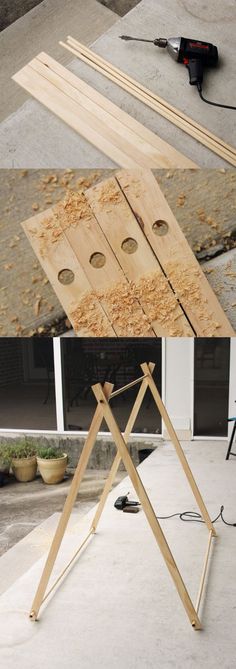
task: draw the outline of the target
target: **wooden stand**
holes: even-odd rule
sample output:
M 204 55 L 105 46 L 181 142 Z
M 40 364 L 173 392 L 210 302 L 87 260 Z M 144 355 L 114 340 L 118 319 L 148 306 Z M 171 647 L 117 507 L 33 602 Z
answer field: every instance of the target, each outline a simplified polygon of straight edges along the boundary
M 116 475 L 121 459 L 124 464 L 164 559 L 192 626 L 196 631 L 202 628 L 198 615 L 209 559 L 212 540 L 216 533 L 179 441 L 156 386 L 152 376 L 155 367 L 155 363 L 142 363 L 141 367 L 143 375 L 136 380 L 113 392 L 113 385 L 105 382 L 104 387 L 99 383 L 91 387 L 97 400 L 97 407 L 90 428 L 62 513 L 46 562 L 32 606 L 30 616 L 31 620 L 36 620 L 41 606 L 64 575 L 90 537 L 95 533 L 108 495 Z M 170 549 L 145 489 L 127 448 L 127 443 L 143 400 L 147 388 L 149 388 L 171 439 L 203 518 L 209 531 L 209 536 L 197 601 L 194 607 Z M 117 452 L 108 477 L 96 512 L 87 536 L 77 550 L 73 557 L 46 594 L 46 590 L 59 549 L 70 517 L 77 493 L 103 419 L 105 419 L 117 448 Z M 138 383 L 141 384 L 123 435 L 120 430 L 109 405 L 109 400 L 119 394 Z

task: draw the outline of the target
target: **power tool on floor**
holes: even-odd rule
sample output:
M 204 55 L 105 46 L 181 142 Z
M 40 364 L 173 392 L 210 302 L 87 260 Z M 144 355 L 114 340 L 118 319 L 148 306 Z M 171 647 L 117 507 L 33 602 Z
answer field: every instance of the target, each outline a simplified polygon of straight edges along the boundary
M 236 107 L 224 104 L 217 103 L 207 100 L 202 93 L 202 86 L 204 70 L 205 68 L 214 67 L 218 64 L 218 50 L 216 46 L 208 42 L 182 37 L 172 37 L 168 39 L 164 38 L 155 38 L 154 40 L 132 37 L 128 35 L 121 35 L 120 38 L 127 41 L 138 41 L 151 43 L 160 48 L 166 48 L 171 57 L 177 62 L 184 64 L 187 68 L 189 73 L 189 83 L 192 85 L 196 85 L 200 96 L 203 101 L 211 105 L 235 110 Z
M 133 501 L 129 500 L 127 495 L 122 495 L 124 496 L 119 496 L 116 500 L 114 504 L 114 506 L 117 510 L 121 510 L 124 512 L 133 513 L 137 513 L 139 510 L 140 503 L 136 501 Z

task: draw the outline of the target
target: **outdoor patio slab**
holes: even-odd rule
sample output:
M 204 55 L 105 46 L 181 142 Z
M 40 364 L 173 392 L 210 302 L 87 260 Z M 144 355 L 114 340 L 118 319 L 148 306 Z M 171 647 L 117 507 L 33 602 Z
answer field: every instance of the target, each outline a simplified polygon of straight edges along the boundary
M 27 669 L 33 665 L 37 669 L 44 664 L 64 669 L 66 665 L 73 667 L 104 669 L 129 667 L 129 669 L 185 667 L 215 669 L 216 665 L 229 669 L 234 666 L 236 646 L 235 635 L 235 597 L 236 593 L 234 557 L 236 548 L 236 530 L 218 521 L 215 526 L 218 534 L 213 546 L 205 594 L 200 613 L 204 628 L 202 632 L 193 632 L 142 510 L 138 515 L 123 514 L 114 509 L 113 503 L 118 494 L 126 494 L 130 490 L 130 499 L 136 496 L 129 481 L 125 479 L 110 495 L 97 532 L 58 589 L 42 608 L 39 623 L 29 622 L 28 613 L 44 561 L 40 560 L 0 598 L 1 658 L 5 669 L 12 669 L 19 664 Z M 225 504 L 225 518 L 230 522 L 235 522 L 235 459 L 225 461 L 226 441 L 186 443 L 184 447 L 195 477 L 212 518 L 218 514 L 220 505 Z M 139 471 L 157 514 L 164 515 L 197 508 L 171 444 L 165 444 L 140 465 Z M 183 523 L 177 518 L 160 521 L 193 601 L 196 599 L 208 536 L 205 526 L 199 523 Z M 54 573 L 54 579 L 78 545 L 78 527 L 84 536 L 94 513 L 93 509 L 83 521 L 84 525 L 73 526 L 64 540 Z
M 188 82 L 188 74 L 185 67 L 175 63 L 164 50 L 158 49 L 152 45 L 121 42 L 119 38 L 120 34 L 131 34 L 152 39 L 158 36 L 168 37 L 178 34 L 212 42 L 218 46 L 221 60 L 219 68 L 211 69 L 205 74 L 204 92 L 208 99 L 236 104 L 232 83 L 235 76 L 236 52 L 232 48 L 235 33 L 236 9 L 231 0 L 216 5 L 214 0 L 166 0 L 160 4 L 153 0 L 143 0 L 121 20 L 111 20 L 112 26 L 107 30 L 105 23 L 102 37 L 85 40 L 77 24 L 78 13 L 72 31 L 73 37 L 93 45 L 94 50 L 165 99 L 229 143 L 235 143 L 235 112 L 212 107 L 201 102 L 196 90 Z M 8 167 L 114 167 L 114 163 L 78 135 L 36 101 L 30 98 L 18 110 L 12 105 L 13 112 L 0 126 L 1 167 Z M 202 167 L 228 167 L 227 163 L 143 104 L 84 64 L 71 58 L 68 67 L 118 105 Z M 55 38 L 51 36 L 52 47 L 48 44 L 47 50 L 53 57 L 59 36 L 57 31 Z M 60 39 L 65 40 L 69 28 L 61 22 Z M 38 39 L 35 45 L 35 55 L 46 46 Z M 35 132 L 35 118 L 37 118 L 37 128 Z M 15 83 L 16 96 L 19 88 Z M 17 68 L 22 65 L 22 59 Z

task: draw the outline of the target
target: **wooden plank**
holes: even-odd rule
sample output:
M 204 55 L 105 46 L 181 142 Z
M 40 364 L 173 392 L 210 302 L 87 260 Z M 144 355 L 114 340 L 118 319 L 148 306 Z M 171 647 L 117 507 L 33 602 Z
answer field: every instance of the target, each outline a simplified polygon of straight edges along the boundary
M 208 148 L 213 151 L 234 166 L 236 165 L 236 151 L 235 147 L 228 145 L 220 138 L 216 136 L 208 130 L 152 92 L 104 59 L 102 58 L 86 47 L 72 38 L 68 37 L 68 44 L 59 42 L 62 46 L 73 53 L 84 62 L 89 65 L 138 99 L 173 123 L 182 130 L 199 141 Z
M 66 95 L 60 91 L 53 85 L 27 65 L 12 78 L 34 97 L 68 125 L 117 164 L 122 167 L 137 167 L 137 163 L 123 151 L 110 141 L 108 132 L 106 132 L 106 127 L 98 119 L 88 112 L 82 109 L 78 103 L 76 103 Z
M 105 395 L 100 384 L 96 384 L 92 389 L 98 402 L 102 403 L 104 413 L 104 417 L 117 447 L 119 454 L 122 459 L 128 474 L 131 480 L 137 495 L 141 503 L 144 512 L 169 571 L 191 624 L 195 630 L 201 629 L 201 624 L 173 556 L 157 518 L 149 498 L 129 453 L 124 439 L 121 433 L 108 403 Z
M 96 103 L 97 113 L 103 111 L 107 112 L 106 117 L 106 121 L 111 124 L 117 130 L 119 128 L 123 137 L 127 137 L 130 142 L 135 139 L 136 147 L 141 141 L 141 146 L 145 147 L 147 155 L 154 160 L 158 162 L 158 166 L 155 161 L 155 167 L 170 168 L 176 166 L 186 168 L 197 168 L 196 164 L 187 158 L 131 116 L 125 112 L 95 89 L 84 82 L 84 81 L 42 51 L 35 60 L 46 65 L 48 73 L 60 75 L 61 84 L 62 82 L 71 84 L 74 90 L 74 94 L 79 91 L 79 98 L 74 98 L 81 100 L 81 94 L 85 104 Z M 84 100 L 85 95 L 88 101 Z
M 35 59 L 12 77 L 16 82 L 22 86 L 38 100 L 89 141 L 122 167 L 135 167 L 139 165 L 150 167 L 154 166 L 159 167 L 197 167 L 194 163 L 183 156 L 164 141 L 157 142 L 158 147 L 153 148 L 142 135 L 140 127 L 138 134 L 130 126 L 130 122 L 127 118 L 127 123 L 122 123 L 122 131 L 118 132 L 118 122 L 116 130 L 112 130 L 105 121 L 97 117 L 108 113 L 97 103 L 95 114 L 82 107 L 80 102 L 90 108 L 96 104 L 81 93 L 81 102 L 74 86 L 70 86 L 64 79 L 59 80 L 60 85 L 70 91 L 70 97 L 58 88 L 58 77 L 57 86 L 48 81 L 47 77 L 57 77 L 47 65 L 39 74 L 35 68 L 40 68 L 40 61 Z M 114 126 L 114 107 L 113 112 L 110 116 L 109 124 Z M 122 136 L 126 134 L 129 126 L 129 141 Z M 117 120 L 119 121 L 120 110 L 117 106 Z M 134 140 L 134 131 L 137 136 L 136 147 Z M 64 67 L 65 79 L 68 71 Z M 146 148 L 144 152 L 144 143 Z
M 31 68 L 55 86 L 55 88 L 63 92 L 71 99 L 78 103 L 81 108 L 90 113 L 99 121 L 103 124 L 103 133 L 106 127 L 106 136 L 117 145 L 119 142 L 119 147 L 133 159 L 136 164 L 145 167 L 160 167 L 160 159 L 158 155 L 155 159 L 155 151 L 151 145 L 146 142 L 142 138 L 122 124 L 120 121 L 110 114 L 87 96 L 70 84 L 67 80 L 56 73 L 46 66 L 36 58 L 29 63 Z M 67 72 L 66 68 L 63 68 L 66 76 Z
M 52 571 L 71 513 L 76 499 L 80 484 L 87 466 L 93 447 L 103 419 L 103 407 L 98 404 L 93 418 L 88 435 L 85 442 L 82 453 L 77 466 L 59 521 L 50 549 L 32 605 L 30 615 L 32 619 L 36 620 L 39 610 L 41 606 Z M 109 398 L 114 385 L 106 382 L 103 388 L 104 397 Z
M 197 336 L 235 336 L 235 333 L 204 274 L 163 195 L 151 171 L 146 170 L 124 171 L 117 172 L 116 178 L 130 205 L 146 237 L 158 259 Z
M 140 227 L 115 178 L 113 177 L 86 191 L 85 196 L 92 210 L 116 256 L 119 263 L 128 279 L 133 285 L 134 292 L 152 325 L 154 331 L 157 336 L 190 336 L 194 334 L 181 307 L 178 303 L 162 270 Z
M 84 336 L 115 336 L 115 332 L 99 302 L 76 256 L 66 238 L 57 220 L 53 215 L 54 209 L 50 209 L 45 212 L 40 213 L 23 222 L 22 226 L 32 247 L 71 323 L 77 335 Z
M 70 203 L 57 205 L 57 210 L 60 224 L 69 243 L 88 279 L 90 284 L 117 336 L 144 336 L 151 337 L 155 334 L 138 300 L 135 296 L 132 287 L 117 260 L 107 240 L 91 210 L 84 195 L 80 193 L 70 197 Z

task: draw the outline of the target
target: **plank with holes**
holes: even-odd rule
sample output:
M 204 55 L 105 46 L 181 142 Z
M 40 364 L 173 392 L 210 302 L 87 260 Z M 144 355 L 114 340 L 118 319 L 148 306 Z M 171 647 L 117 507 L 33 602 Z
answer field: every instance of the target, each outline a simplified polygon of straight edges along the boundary
M 151 171 L 139 169 L 118 171 L 116 175 L 82 192 L 68 194 L 67 198 L 51 209 L 24 222 L 23 227 L 77 334 L 89 336 L 231 336 L 235 334 L 176 221 Z

